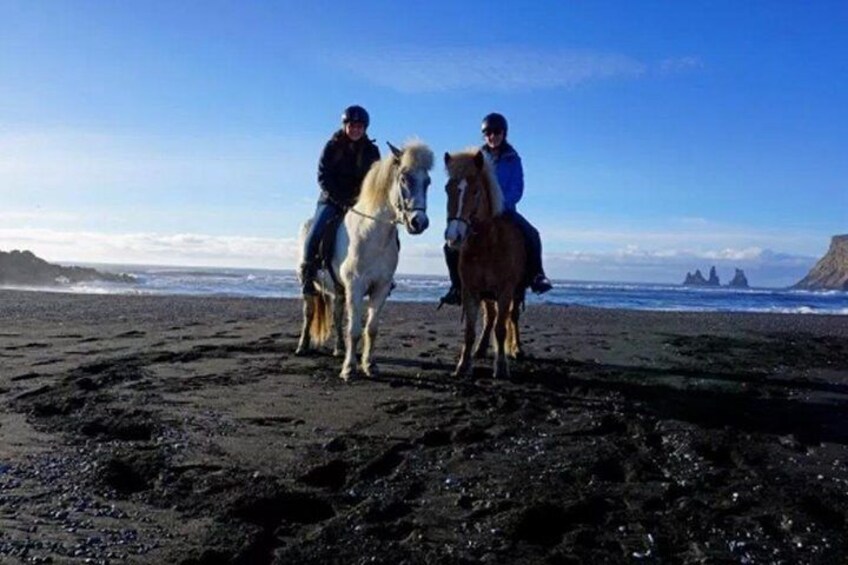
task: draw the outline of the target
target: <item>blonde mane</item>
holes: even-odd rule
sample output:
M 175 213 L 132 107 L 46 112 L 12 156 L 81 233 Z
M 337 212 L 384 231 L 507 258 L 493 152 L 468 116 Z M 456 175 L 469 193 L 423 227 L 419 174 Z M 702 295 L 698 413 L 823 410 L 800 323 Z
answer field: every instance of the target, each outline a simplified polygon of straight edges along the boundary
M 375 214 L 386 204 L 395 176 L 395 172 L 398 166 L 402 170 L 431 169 L 433 165 L 433 153 L 424 143 L 414 139 L 404 145 L 399 166 L 396 162 L 394 155 L 391 153 L 378 162 L 374 163 L 363 181 L 362 187 L 357 206 L 362 212 L 369 214 Z
M 477 166 L 474 161 L 475 157 L 480 150 L 479 148 L 470 148 L 463 151 L 450 154 L 451 159 L 447 167 L 448 176 L 452 179 L 460 179 L 477 175 Z M 483 186 L 488 190 L 489 200 L 492 204 L 492 210 L 493 216 L 499 216 L 503 211 L 503 194 L 496 177 L 491 159 L 486 153 L 483 153 L 484 158 L 483 173 Z

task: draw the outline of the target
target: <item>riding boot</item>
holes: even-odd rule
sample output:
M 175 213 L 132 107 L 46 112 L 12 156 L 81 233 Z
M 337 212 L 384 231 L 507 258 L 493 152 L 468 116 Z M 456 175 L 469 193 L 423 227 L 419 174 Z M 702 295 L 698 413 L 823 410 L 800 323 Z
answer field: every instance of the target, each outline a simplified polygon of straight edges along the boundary
M 552 290 L 552 284 L 545 274 L 542 264 L 542 249 L 541 238 L 538 231 L 517 211 L 513 211 L 510 215 L 520 229 L 524 237 L 527 259 L 526 268 L 527 284 L 534 293 L 541 294 Z
M 446 245 L 443 248 L 451 282 L 451 287 L 446 294 L 440 300 L 439 307 L 445 304 L 452 305 L 461 305 L 461 280 L 458 271 L 459 251 Z
M 545 275 L 544 273 L 538 273 L 533 279 L 530 284 L 530 287 L 533 292 L 537 294 L 542 294 L 547 292 L 551 290 L 553 286 L 549 279 Z

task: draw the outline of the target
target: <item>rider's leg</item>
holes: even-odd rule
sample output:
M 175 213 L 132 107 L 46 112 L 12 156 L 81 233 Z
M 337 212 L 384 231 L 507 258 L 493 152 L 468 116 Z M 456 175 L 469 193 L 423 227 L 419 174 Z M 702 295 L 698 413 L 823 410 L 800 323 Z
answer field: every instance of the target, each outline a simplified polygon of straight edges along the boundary
M 458 305 L 461 304 L 461 283 L 458 271 L 459 251 L 450 247 L 446 244 L 443 249 L 451 283 L 451 287 L 445 296 L 440 299 L 440 304 Z
M 552 284 L 545 275 L 542 263 L 542 248 L 541 239 L 539 233 L 522 215 L 517 212 L 512 212 L 511 216 L 521 230 L 524 237 L 527 255 L 527 272 L 528 284 L 533 292 L 540 294 L 551 290 Z
M 331 203 L 318 203 L 312 225 L 305 240 L 302 257 L 303 261 L 300 266 L 300 277 L 302 285 L 302 294 L 310 295 L 315 293 L 314 281 L 320 265 L 319 249 L 322 237 L 328 223 L 340 213 L 338 208 Z

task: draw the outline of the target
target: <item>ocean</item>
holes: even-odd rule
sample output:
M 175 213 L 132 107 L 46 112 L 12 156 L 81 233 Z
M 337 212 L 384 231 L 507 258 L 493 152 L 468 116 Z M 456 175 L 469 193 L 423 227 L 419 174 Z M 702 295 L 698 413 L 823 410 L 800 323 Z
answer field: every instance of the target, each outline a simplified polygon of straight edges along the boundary
M 641 310 L 717 312 L 752 312 L 848 315 L 848 292 L 835 291 L 817 292 L 764 288 L 738 289 L 685 287 L 681 285 L 554 280 L 555 289 L 541 296 L 528 294 L 528 305 L 541 303 Z M 299 287 L 295 273 L 287 270 L 274 270 L 116 265 L 94 265 L 100 271 L 132 274 L 137 282 L 130 284 L 95 282 L 63 285 L 49 289 L 64 292 L 94 294 L 186 295 L 275 298 L 299 298 Z M 409 302 L 430 302 L 435 305 L 448 288 L 447 276 L 398 274 L 395 280 L 397 285 L 389 300 Z

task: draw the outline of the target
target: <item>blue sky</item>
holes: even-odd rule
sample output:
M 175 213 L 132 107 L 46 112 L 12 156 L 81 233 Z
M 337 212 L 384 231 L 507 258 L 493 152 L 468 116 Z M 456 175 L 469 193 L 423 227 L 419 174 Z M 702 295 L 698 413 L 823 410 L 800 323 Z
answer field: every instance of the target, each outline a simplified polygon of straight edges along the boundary
M 48 259 L 62 261 L 294 268 L 299 224 L 315 209 L 317 158 L 345 106 L 359 102 L 372 112 L 370 134 L 382 147 L 418 135 L 439 155 L 480 143 L 479 120 L 490 111 L 503 112 L 510 120 L 510 139 L 523 157 L 527 190 L 518 208 L 542 231 L 548 274 L 567 279 L 679 282 L 688 270 L 716 265 L 725 281 L 741 266 L 753 285 L 777 286 L 795 283 L 827 248 L 831 235 L 848 232 L 848 38 L 848 5 L 844 2 L 538 2 L 527 6 L 513 2 L 158 2 L 0 0 L 0 249 L 27 248 Z M 444 219 L 443 169 L 436 167 L 430 201 L 431 228 L 423 236 L 404 237 L 400 271 L 408 273 L 444 273 L 441 250 Z

